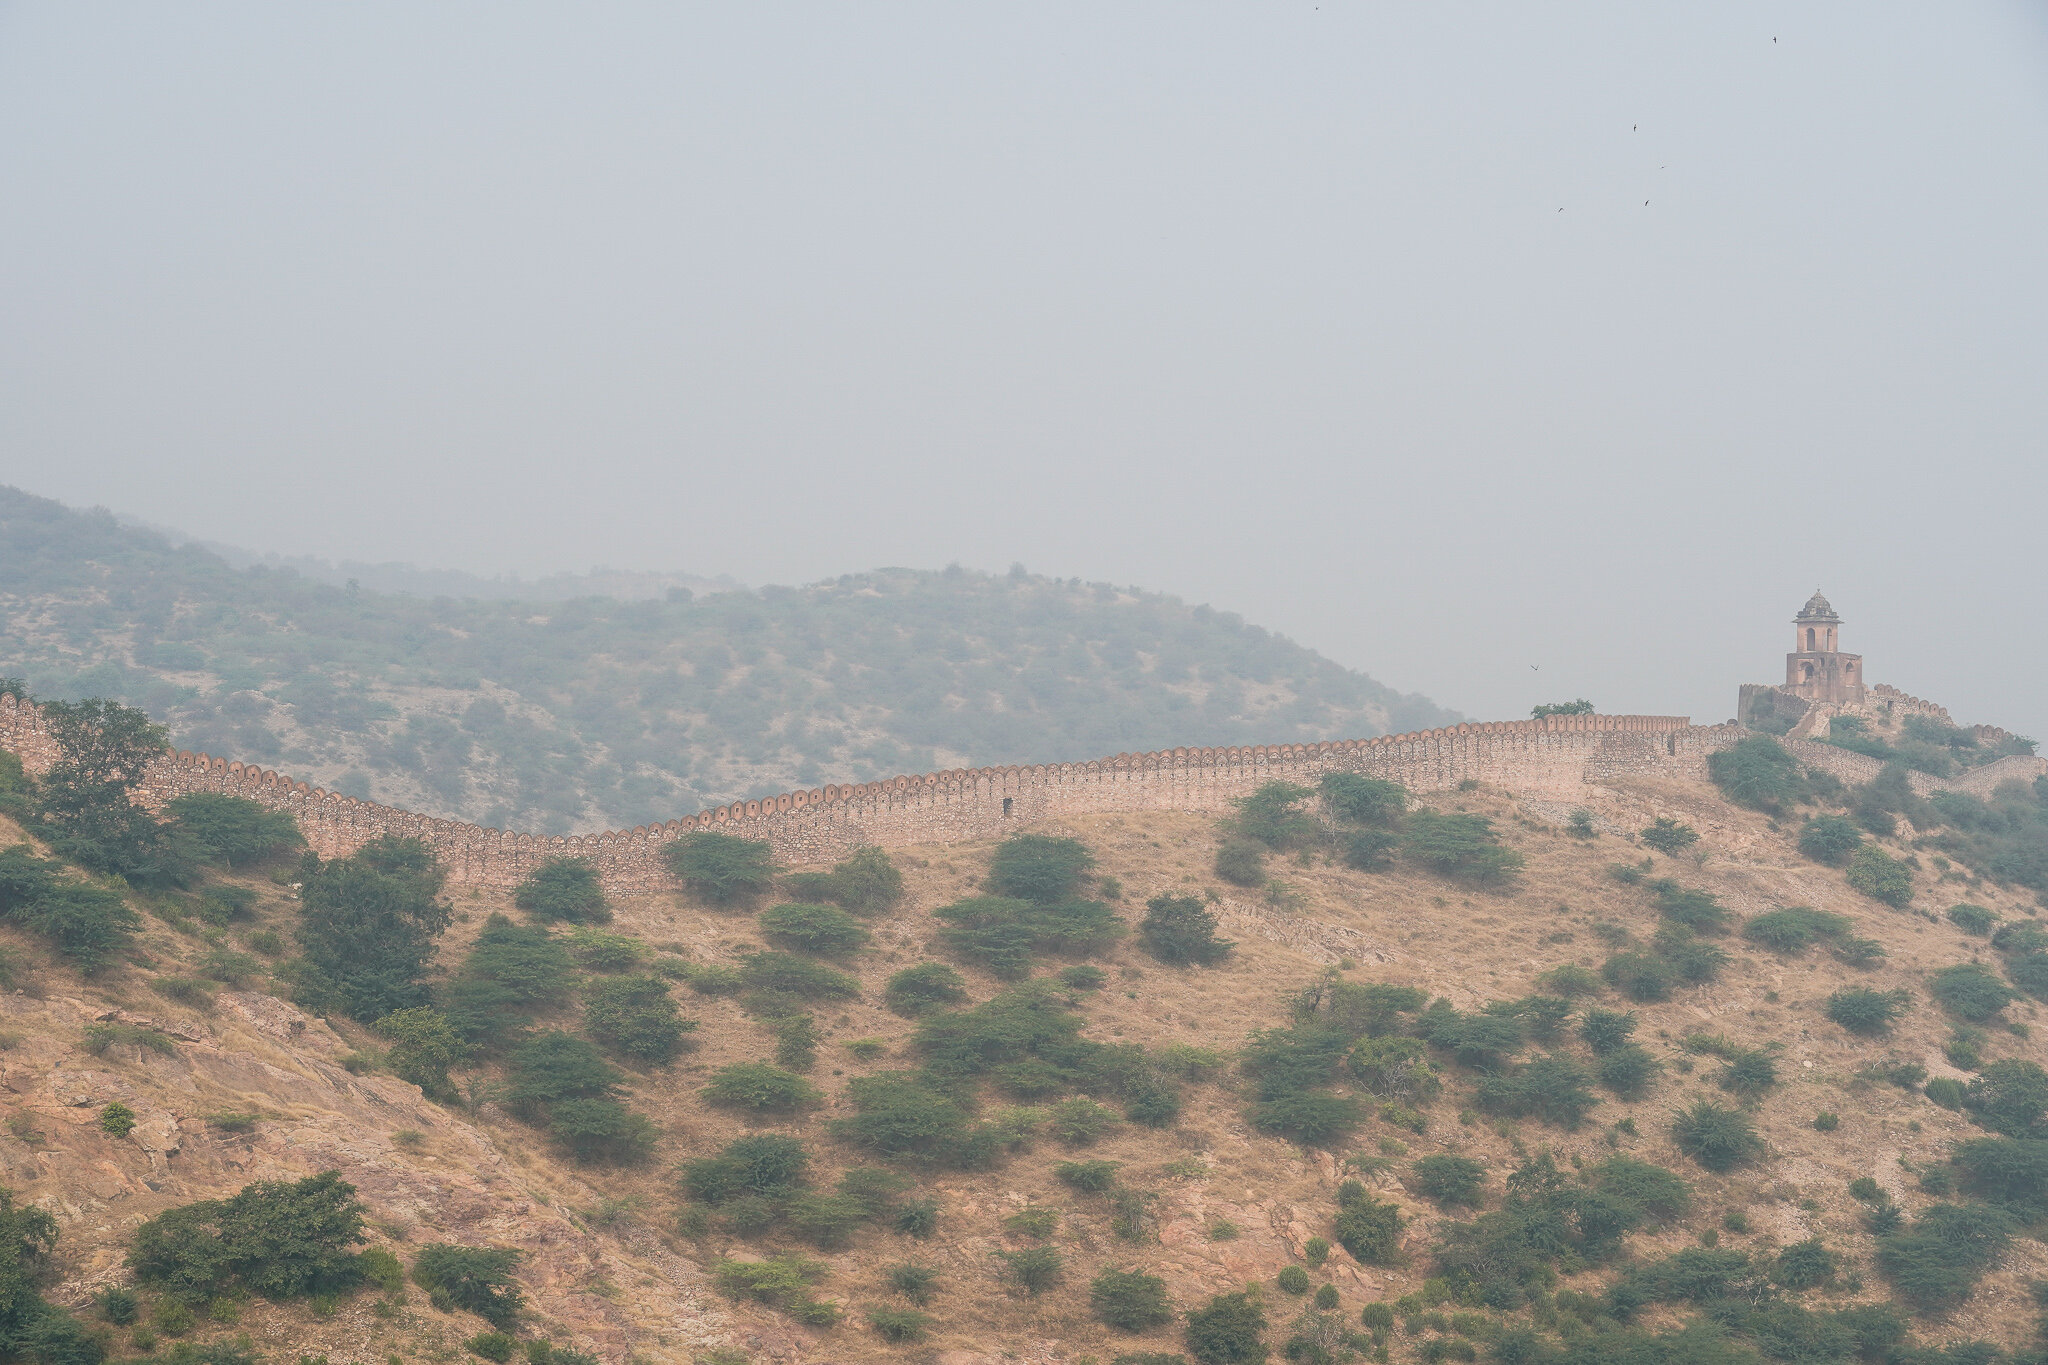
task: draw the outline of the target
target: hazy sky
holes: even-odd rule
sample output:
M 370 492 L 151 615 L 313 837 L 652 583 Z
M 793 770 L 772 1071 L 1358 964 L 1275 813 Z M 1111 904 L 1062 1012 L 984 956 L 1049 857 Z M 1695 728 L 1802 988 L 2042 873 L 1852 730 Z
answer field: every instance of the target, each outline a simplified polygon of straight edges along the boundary
M 527 574 L 602 564 L 796 582 L 881 565 L 971 564 L 1145 585 L 1236 610 L 1385 680 L 1486 718 L 1581 694 L 1610 709 L 1730 716 L 1738 682 L 1780 679 L 1791 614 L 1822 585 L 1876 679 L 2048 737 L 2042 524 L 2048 406 L 2048 6 L 2021 3 L 1744 5 L 524 5 L 494 4 L 0 5 L 0 481 L 260 549 Z

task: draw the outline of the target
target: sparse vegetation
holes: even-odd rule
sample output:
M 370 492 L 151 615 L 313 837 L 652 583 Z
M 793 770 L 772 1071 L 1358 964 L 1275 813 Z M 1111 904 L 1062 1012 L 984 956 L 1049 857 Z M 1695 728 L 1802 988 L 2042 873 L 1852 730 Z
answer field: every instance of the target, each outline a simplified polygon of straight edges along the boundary
M 1651 824 L 1640 831 L 1638 836 L 1645 845 L 1668 856 L 1675 856 L 1699 841 L 1698 832 L 1690 826 L 1669 817 L 1658 817 Z

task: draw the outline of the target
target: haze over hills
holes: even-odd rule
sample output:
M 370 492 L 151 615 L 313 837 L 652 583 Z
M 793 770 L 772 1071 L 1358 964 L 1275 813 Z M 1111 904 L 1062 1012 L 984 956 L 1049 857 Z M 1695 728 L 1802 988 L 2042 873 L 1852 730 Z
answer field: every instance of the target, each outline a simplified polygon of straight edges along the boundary
M 658 599 L 493 597 L 480 580 L 351 573 L 357 584 L 320 582 L 311 566 L 232 563 L 216 550 L 12 489 L 0 490 L 0 658 L 40 696 L 114 696 L 168 723 L 175 744 L 274 766 L 333 789 L 429 813 L 551 833 L 629 826 L 767 792 L 954 766 L 1040 762 L 1183 745 L 1301 742 L 1423 728 L 1459 719 L 1424 697 L 1402 694 L 1237 617 L 1140 589 L 1027 575 L 884 569 L 808 585 L 699 593 L 671 584 Z M 426 597 L 379 589 L 466 583 L 471 595 Z

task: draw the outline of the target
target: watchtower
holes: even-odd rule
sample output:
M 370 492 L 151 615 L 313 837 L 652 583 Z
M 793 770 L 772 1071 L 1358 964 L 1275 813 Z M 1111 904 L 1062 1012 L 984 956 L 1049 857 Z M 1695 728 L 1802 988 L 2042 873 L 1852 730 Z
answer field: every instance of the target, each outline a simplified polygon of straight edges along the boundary
M 1861 705 L 1866 700 L 1861 656 L 1838 651 L 1838 633 L 1842 620 L 1818 589 L 1795 617 L 1795 650 L 1787 655 L 1786 688 L 1807 701 Z

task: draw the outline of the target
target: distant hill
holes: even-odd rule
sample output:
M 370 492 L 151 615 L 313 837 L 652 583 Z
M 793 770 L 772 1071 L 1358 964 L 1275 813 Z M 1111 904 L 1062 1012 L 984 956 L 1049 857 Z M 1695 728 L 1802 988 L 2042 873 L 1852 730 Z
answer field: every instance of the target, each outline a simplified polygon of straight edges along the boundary
M 0 489 L 0 672 L 22 676 L 38 696 L 115 696 L 168 722 L 177 745 L 265 763 L 334 789 L 428 812 L 550 833 L 633 825 L 767 792 L 946 767 L 1072 759 L 1184 745 L 1299 742 L 1423 728 L 1459 719 L 1425 698 L 1400 693 L 1232 615 L 1131 588 L 1031 576 L 885 569 L 810 585 L 698 593 L 678 586 L 651 600 L 612 596 L 500 598 L 486 589 L 433 597 L 377 590 L 447 581 L 356 573 L 352 588 L 282 564 L 235 565 L 211 548 L 8 488 Z

